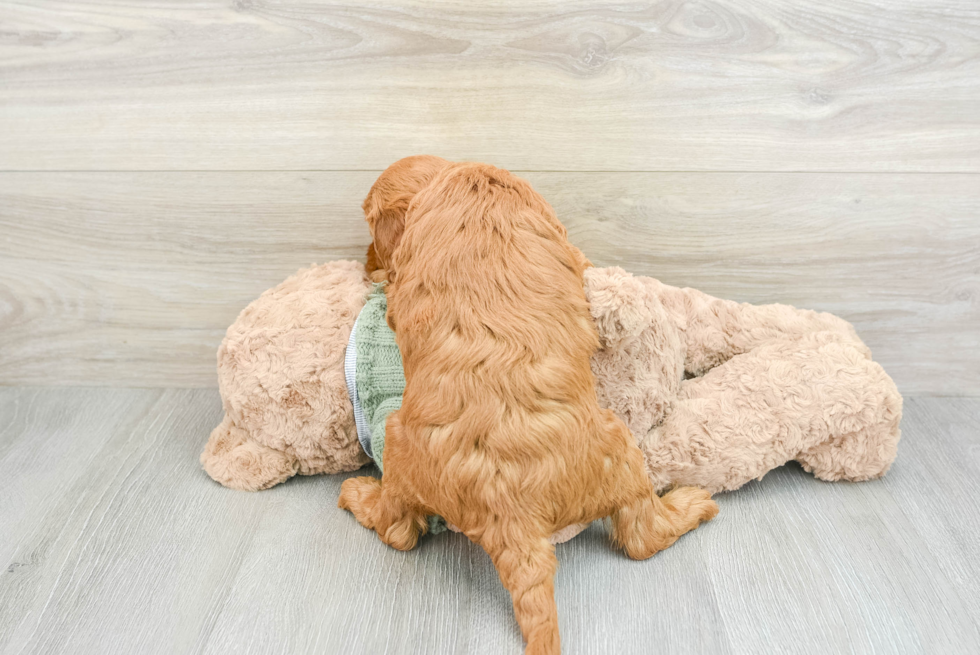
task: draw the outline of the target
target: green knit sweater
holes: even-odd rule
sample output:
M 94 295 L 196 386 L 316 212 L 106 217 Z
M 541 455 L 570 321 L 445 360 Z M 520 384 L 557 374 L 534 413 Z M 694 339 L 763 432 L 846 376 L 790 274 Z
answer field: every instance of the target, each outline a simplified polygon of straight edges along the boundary
M 357 395 L 370 431 L 370 443 L 373 459 L 383 475 L 383 453 L 385 441 L 385 426 L 388 416 L 401 407 L 405 381 L 401 355 L 395 340 L 395 334 L 388 325 L 386 319 L 387 301 L 383 284 L 376 284 L 358 318 L 355 339 L 356 356 L 355 375 Z M 429 533 L 438 533 L 446 530 L 445 520 L 437 516 L 429 516 Z

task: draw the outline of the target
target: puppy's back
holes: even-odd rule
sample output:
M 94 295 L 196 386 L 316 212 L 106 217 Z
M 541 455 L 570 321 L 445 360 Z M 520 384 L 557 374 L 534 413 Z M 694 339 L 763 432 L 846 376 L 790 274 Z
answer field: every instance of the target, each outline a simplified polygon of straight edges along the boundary
M 577 483 L 575 493 L 557 490 L 582 478 L 574 470 L 586 462 L 576 454 L 594 448 L 599 453 L 599 412 L 589 360 L 599 341 L 583 290 L 582 275 L 586 260 L 567 240 L 566 232 L 549 205 L 525 182 L 503 170 L 481 164 L 459 164 L 448 169 L 414 200 L 407 215 L 404 237 L 394 259 L 394 277 L 389 295 L 389 312 L 405 365 L 406 387 L 399 420 L 438 463 L 442 482 L 477 494 L 447 494 L 443 502 L 473 509 L 533 496 L 564 499 L 553 506 L 560 512 L 553 520 L 561 524 L 566 508 L 581 504 L 576 495 L 586 489 Z M 441 511 L 454 514 L 446 519 L 468 521 L 443 503 Z
M 567 240 L 567 232 L 548 203 L 523 180 L 502 169 L 483 164 L 467 163 L 450 165 L 416 196 L 407 216 L 405 232 L 395 260 L 396 277 L 391 289 L 392 316 L 398 317 L 397 331 L 405 336 L 409 348 L 430 337 L 449 337 L 455 346 L 483 347 L 493 343 L 523 361 L 564 350 L 566 358 L 587 359 L 599 344 L 583 290 L 582 273 L 588 261 Z

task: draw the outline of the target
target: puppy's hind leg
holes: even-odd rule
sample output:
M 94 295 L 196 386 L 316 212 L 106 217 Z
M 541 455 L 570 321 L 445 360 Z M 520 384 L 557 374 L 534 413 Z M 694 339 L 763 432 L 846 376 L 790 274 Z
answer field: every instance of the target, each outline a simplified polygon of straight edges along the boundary
M 560 643 L 557 608 L 554 596 L 554 577 L 557 567 L 554 546 L 548 542 L 547 537 L 539 537 L 520 543 L 510 543 L 499 545 L 488 544 L 484 539 L 481 544 L 491 557 L 504 587 L 511 593 L 515 615 L 527 644 L 525 655 L 560 655 Z
M 425 516 L 401 500 L 396 493 L 391 492 L 391 486 L 376 478 L 365 476 L 345 480 L 342 485 L 337 507 L 349 510 L 364 527 L 375 530 L 382 541 L 392 547 L 401 550 L 409 550 L 414 548 L 420 535 L 425 533 L 428 527 Z
M 409 550 L 415 547 L 419 536 L 427 531 L 428 527 L 425 515 L 409 491 L 412 487 L 409 480 L 404 475 L 404 465 L 387 466 L 393 459 L 397 464 L 405 444 L 401 426 L 396 417 L 397 413 L 389 416 L 386 425 L 387 442 L 383 454 L 386 472 L 383 480 L 365 476 L 347 479 L 343 482 L 338 503 L 340 508 L 349 510 L 364 527 L 375 530 L 383 542 L 399 550 Z
M 606 481 L 607 498 L 622 498 L 612 513 L 612 538 L 632 559 L 645 559 L 673 544 L 680 536 L 715 516 L 719 509 L 707 491 L 694 487 L 678 487 L 659 498 L 646 472 L 643 456 L 625 425 L 609 411 L 605 416 L 607 433 L 611 447 L 621 443 L 624 450 L 618 465 L 613 464 Z
M 673 544 L 681 535 L 694 529 L 702 522 L 709 520 L 717 514 L 718 508 L 708 492 L 694 487 L 679 487 L 658 498 L 648 480 L 649 495 L 632 504 L 619 508 L 612 516 L 612 538 L 632 559 L 645 559 Z

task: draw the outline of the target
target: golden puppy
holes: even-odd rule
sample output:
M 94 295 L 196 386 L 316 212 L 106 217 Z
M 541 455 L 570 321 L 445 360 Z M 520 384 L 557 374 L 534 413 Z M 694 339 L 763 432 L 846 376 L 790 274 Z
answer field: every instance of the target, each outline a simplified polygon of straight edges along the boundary
M 530 654 L 561 652 L 553 589 L 556 558 L 548 536 L 567 526 L 612 516 L 612 538 L 634 559 L 648 558 L 718 512 L 708 493 L 692 487 L 678 488 L 659 499 L 646 474 L 643 457 L 627 427 L 611 411 L 599 409 L 589 359 L 599 342 L 583 289 L 584 258 L 569 242 L 551 207 L 525 181 L 490 165 L 468 163 L 445 165 L 409 204 L 400 241 L 389 260 L 388 315 L 403 357 L 406 383 L 402 407 L 387 419 L 383 480 L 365 476 L 344 481 L 338 504 L 397 549 L 412 549 L 427 526 L 426 515 L 439 514 L 487 551 L 509 593 Z M 376 253 L 393 251 L 385 236 L 375 231 Z

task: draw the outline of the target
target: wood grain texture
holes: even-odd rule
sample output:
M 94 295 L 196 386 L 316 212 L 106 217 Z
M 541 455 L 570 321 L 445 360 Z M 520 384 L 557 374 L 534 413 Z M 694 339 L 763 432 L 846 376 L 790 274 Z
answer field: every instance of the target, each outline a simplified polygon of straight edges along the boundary
M 215 390 L 6 389 L 0 394 L 0 653 L 301 653 L 336 654 L 521 653 L 521 641 L 508 599 L 486 554 L 461 535 L 425 537 L 417 549 L 404 554 L 388 548 L 334 505 L 344 476 L 299 478 L 267 491 L 249 494 L 221 488 L 198 468 L 197 455 L 221 411 Z M 908 399 L 898 460 L 884 479 L 867 483 L 821 483 L 791 464 L 738 491 L 717 496 L 722 511 L 716 519 L 647 562 L 633 562 L 610 548 L 601 522 L 558 550 L 560 566 L 555 584 L 565 653 L 583 653 L 664 652 L 691 653 L 972 652 L 980 641 L 980 510 L 973 500 L 980 491 L 980 399 Z
M 214 386 L 215 352 L 226 328 L 247 303 L 303 266 L 338 258 L 362 258 L 369 236 L 358 205 L 377 174 L 373 172 L 329 173 L 0 173 L 0 249 L 0 383 L 162 386 Z M 680 286 L 690 286 L 718 296 L 756 303 L 781 302 L 837 313 L 852 322 L 905 394 L 980 395 L 980 185 L 975 175 L 891 174 L 527 173 L 526 177 L 552 202 L 574 241 L 598 265 L 615 265 Z
M 0 1 L 0 170 L 264 170 L 268 169 L 379 170 L 401 156 L 427 151 L 450 158 L 490 161 L 515 170 L 980 171 L 980 8 L 974 0 L 854 0 L 769 2 L 724 0 L 596 3 L 592 0 L 515 2 L 478 1 L 345 3 L 326 0 L 143 3 L 130 0 L 41 0 L 34 2 Z
M 25 375 L 37 384 L 69 384 L 205 386 L 215 385 L 215 351 L 227 327 L 251 300 L 301 267 L 334 259 L 362 257 L 370 238 L 358 203 L 375 175 L 360 173 L 328 176 L 287 173 L 253 174 L 178 174 L 46 175 L 0 174 L 0 325 L 6 342 L 0 350 L 0 379 L 9 384 Z

